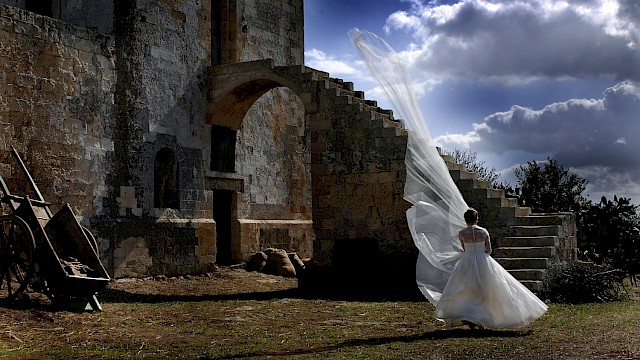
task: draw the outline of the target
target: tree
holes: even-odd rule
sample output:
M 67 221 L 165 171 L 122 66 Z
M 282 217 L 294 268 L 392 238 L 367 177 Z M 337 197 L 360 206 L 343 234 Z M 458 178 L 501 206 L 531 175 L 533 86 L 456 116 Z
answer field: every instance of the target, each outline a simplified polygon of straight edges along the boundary
M 535 161 L 527 162 L 526 166 L 521 165 L 515 170 L 515 174 L 521 193 L 519 200 L 521 206 L 531 207 L 534 212 L 551 212 L 572 211 L 578 213 L 591 203 L 582 195 L 586 187 L 588 181 L 574 174 L 571 174 L 560 164 L 556 160 L 548 158 L 542 167 Z
M 637 213 L 640 206 L 631 204 L 630 199 L 614 196 L 612 201 L 603 196 L 598 204 L 588 207 L 581 216 L 581 227 L 582 237 L 580 246 L 582 250 L 587 251 L 590 259 L 600 263 L 605 262 L 609 263 L 615 267 L 624 268 L 626 261 L 636 258 L 640 252 L 640 218 Z

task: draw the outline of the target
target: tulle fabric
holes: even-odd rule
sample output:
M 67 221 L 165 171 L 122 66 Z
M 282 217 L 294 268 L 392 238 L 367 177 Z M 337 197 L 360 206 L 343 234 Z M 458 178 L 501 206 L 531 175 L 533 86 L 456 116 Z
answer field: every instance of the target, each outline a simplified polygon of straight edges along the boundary
M 416 266 L 416 280 L 419 290 L 436 308 L 436 316 L 451 325 L 460 320 L 467 320 L 493 328 L 513 328 L 523 326 L 543 314 L 547 307 L 533 294 L 516 280 L 485 252 L 464 252 L 457 237 L 458 232 L 464 227 L 463 214 L 468 207 L 452 178 L 444 161 L 438 152 L 417 104 L 410 77 L 403 60 L 386 42 L 371 32 L 355 28 L 350 30 L 349 35 L 371 74 L 383 90 L 387 99 L 392 105 L 398 119 L 403 123 L 408 133 L 408 141 L 405 159 L 407 174 L 403 198 L 413 205 L 407 212 L 407 222 L 419 254 Z M 482 287 L 485 280 L 487 288 Z
M 468 207 L 452 178 L 444 161 L 438 152 L 419 109 L 410 77 L 403 60 L 387 43 L 376 35 L 365 30 L 354 28 L 349 33 L 351 39 L 370 72 L 384 91 L 386 97 L 393 107 L 396 117 L 402 122 L 408 133 L 408 141 L 405 159 L 407 175 L 404 191 L 404 199 L 411 203 L 412 207 L 406 213 L 413 240 L 420 253 L 416 268 L 416 279 L 420 290 L 431 303 L 436 304 L 462 251 L 457 235 L 458 231 L 465 226 L 462 215 Z
M 437 304 L 434 316 L 449 326 L 461 325 L 463 320 L 490 328 L 497 329 L 503 328 L 514 329 L 525 326 L 543 315 L 547 310 L 547 306 L 484 251 L 485 247 L 484 242 L 465 243 L 465 252 L 460 256 Z

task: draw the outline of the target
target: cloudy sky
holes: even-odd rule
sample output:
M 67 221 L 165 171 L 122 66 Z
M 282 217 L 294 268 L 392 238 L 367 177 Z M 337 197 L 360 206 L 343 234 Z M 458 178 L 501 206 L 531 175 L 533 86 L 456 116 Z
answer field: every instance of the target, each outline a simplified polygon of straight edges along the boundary
M 518 165 L 551 157 L 590 182 L 585 194 L 597 201 L 601 195 L 630 197 L 633 203 L 640 204 L 640 45 L 640 0 L 451 0 L 447 1 L 395 0 L 305 0 L 305 60 L 307 66 L 329 72 L 331 76 L 354 82 L 357 90 L 365 91 L 366 98 L 378 101 L 382 107 L 390 108 L 365 69 L 347 35 L 349 28 L 357 27 L 377 33 L 404 57 L 411 69 L 421 108 L 432 135 L 444 149 L 470 150 L 503 174 L 503 179 L 515 185 L 513 170 Z

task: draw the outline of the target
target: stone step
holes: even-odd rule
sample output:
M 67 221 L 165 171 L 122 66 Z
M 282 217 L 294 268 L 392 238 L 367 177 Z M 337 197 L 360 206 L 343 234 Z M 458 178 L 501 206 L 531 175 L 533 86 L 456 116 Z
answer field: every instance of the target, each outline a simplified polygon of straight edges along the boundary
M 388 128 L 404 128 L 402 124 L 403 123 L 398 122 L 388 118 L 386 118 L 382 120 L 382 123 L 383 127 Z
M 500 216 L 504 219 L 510 219 L 514 217 L 521 216 L 527 216 L 532 213 L 531 212 L 531 208 L 527 207 L 522 207 L 517 206 L 517 207 L 500 208 Z
M 347 105 L 354 104 L 354 96 L 342 95 L 340 96 L 336 96 L 335 101 L 336 104 L 339 105 Z
M 483 202 L 487 207 L 492 208 L 501 208 L 516 207 L 518 206 L 517 199 L 513 198 L 483 198 Z
M 490 182 L 485 180 L 473 179 L 462 179 L 457 182 L 457 185 L 461 192 L 467 190 L 481 188 L 490 188 L 491 186 Z
M 547 225 L 543 226 L 509 226 L 508 231 L 510 236 L 521 237 L 549 236 L 558 236 L 562 231 L 562 227 L 558 225 Z
M 518 246 L 516 247 L 500 247 L 493 250 L 493 256 L 499 258 L 552 258 L 556 255 L 556 250 L 554 246 L 536 247 L 526 247 Z
M 477 179 L 477 177 L 476 173 L 467 171 L 468 170 L 450 170 L 449 172 L 452 177 L 454 181 L 458 181 L 462 179 Z
M 545 269 L 549 268 L 551 259 L 547 258 L 494 258 L 498 263 L 508 270 L 517 269 Z
M 546 274 L 546 270 L 542 269 L 513 269 L 508 271 L 513 277 L 519 280 L 544 280 Z
M 465 199 L 471 200 L 480 199 L 503 198 L 505 194 L 503 189 L 483 188 L 475 188 L 468 190 L 460 190 L 463 195 Z
M 466 168 L 464 164 L 461 164 L 449 162 L 445 162 L 449 171 L 456 170 L 465 170 L 466 172 Z
M 378 105 L 377 101 L 375 100 L 367 100 L 365 99 L 364 101 L 366 105 L 372 106 L 373 107 L 377 107 Z
M 540 280 L 521 280 L 520 282 L 532 292 L 537 293 L 543 291 L 543 282 Z
M 497 248 L 506 247 L 553 247 L 558 246 L 559 242 L 559 236 L 534 236 L 532 237 L 501 237 L 497 239 Z
M 444 154 L 440 153 L 440 156 L 446 161 L 444 162 L 450 163 L 454 163 L 453 158 L 452 156 L 448 154 Z M 440 149 L 437 150 L 441 151 Z
M 550 214 L 540 215 L 536 214 L 532 214 L 528 216 L 521 216 L 513 218 L 513 224 L 509 225 L 532 226 L 537 226 L 558 225 L 562 225 L 562 218 L 556 215 Z

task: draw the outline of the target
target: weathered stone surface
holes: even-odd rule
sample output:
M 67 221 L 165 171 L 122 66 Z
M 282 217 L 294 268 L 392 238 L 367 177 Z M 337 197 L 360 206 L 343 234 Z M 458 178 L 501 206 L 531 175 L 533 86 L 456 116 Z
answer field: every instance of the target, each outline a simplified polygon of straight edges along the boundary
M 259 250 L 272 246 L 307 257 L 330 259 L 334 240 L 362 237 L 378 240 L 381 251 L 405 251 L 413 246 L 403 217 L 408 204 L 402 200 L 406 135 L 399 124 L 349 83 L 303 66 L 303 1 L 247 0 L 229 2 L 146 0 L 127 2 L 73 0 L 60 3 L 51 18 L 1 4 L 0 13 L 0 170 L 16 194 L 27 188 L 26 180 L 9 161 L 8 144 L 15 144 L 48 201 L 56 208 L 67 201 L 96 235 L 100 254 L 109 272 L 116 277 L 205 272 L 221 259 L 240 263 Z M 233 171 L 212 170 L 213 126 L 225 126 L 236 130 Z M 24 8 L 23 1 L 8 4 Z M 165 183 L 167 192 L 158 190 Z

